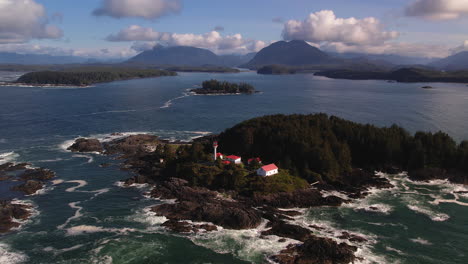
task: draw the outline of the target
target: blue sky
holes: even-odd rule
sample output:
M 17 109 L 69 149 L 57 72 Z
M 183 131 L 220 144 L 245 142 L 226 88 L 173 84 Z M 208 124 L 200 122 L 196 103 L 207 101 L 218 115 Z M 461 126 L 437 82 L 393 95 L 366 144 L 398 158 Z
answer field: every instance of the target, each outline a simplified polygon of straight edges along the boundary
M 0 51 L 9 51 L 45 53 L 53 52 L 98 57 L 109 57 L 130 56 L 158 42 L 168 45 L 191 44 L 212 50 L 218 53 L 244 53 L 257 50 L 274 41 L 285 39 L 302 38 L 323 49 L 342 52 L 396 53 L 405 55 L 441 57 L 468 47 L 468 21 L 465 17 L 468 13 L 467 0 L 435 0 L 444 3 L 451 2 L 451 9 L 435 9 L 429 0 L 243 0 L 232 1 L 212 0 L 9 0 L 0 0 L 0 25 L 3 21 L 4 26 L 0 26 Z M 8 17 L 6 13 L 15 13 L 14 1 L 24 1 L 23 9 L 43 8 L 43 16 L 31 18 L 31 28 L 35 22 L 41 24 L 33 30 L 42 33 L 38 34 L 15 26 L 15 16 Z M 155 6 L 161 4 L 161 8 L 154 10 L 155 15 L 142 15 L 146 8 L 132 10 L 136 6 L 141 5 Z M 120 10 L 118 16 L 111 7 L 123 7 L 125 3 L 130 11 Z M 174 3 L 178 4 L 174 12 L 161 10 Z M 99 8 L 105 9 L 104 14 L 99 16 L 93 15 L 93 11 Z M 216 26 L 224 28 L 216 33 L 209 34 Z M 296 21 L 295 26 L 286 26 L 287 21 Z M 334 13 L 316 13 L 327 9 Z M 306 20 L 312 14 L 316 14 L 313 19 Z M 371 16 L 375 21 L 364 20 Z M 348 20 L 353 17 L 358 21 Z M 8 39 L 13 34 L 14 40 Z M 330 18 L 333 25 L 328 24 Z

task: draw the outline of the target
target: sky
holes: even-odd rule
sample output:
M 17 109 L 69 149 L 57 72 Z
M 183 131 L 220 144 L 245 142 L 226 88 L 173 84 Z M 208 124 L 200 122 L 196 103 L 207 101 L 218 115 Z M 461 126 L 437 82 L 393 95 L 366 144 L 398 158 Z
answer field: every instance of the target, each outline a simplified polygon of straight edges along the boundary
M 394 54 L 419 57 L 445 57 L 468 49 L 468 0 L 239 0 L 233 1 L 215 0 L 7 0 L 0 0 L 0 52 L 8 52 L 79 56 L 97 58 L 128 58 L 159 44 L 170 46 L 185 45 L 209 49 L 218 54 L 243 54 L 257 51 L 274 42 L 284 40 L 302 39 L 326 51 L 383 54 Z

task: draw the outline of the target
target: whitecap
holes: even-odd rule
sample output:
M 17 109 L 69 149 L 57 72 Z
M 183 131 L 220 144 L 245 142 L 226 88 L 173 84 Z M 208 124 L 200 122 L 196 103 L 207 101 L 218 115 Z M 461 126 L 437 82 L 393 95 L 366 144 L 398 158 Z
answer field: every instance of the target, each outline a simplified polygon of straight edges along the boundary
M 447 221 L 450 217 L 450 216 L 444 213 L 439 213 L 432 210 L 431 209 L 416 205 L 407 205 L 408 208 L 413 211 L 424 215 L 428 216 L 432 221 L 439 222 Z
M 189 96 L 192 94 L 185 92 L 187 93 L 185 93 L 181 96 L 171 99 L 165 102 L 160 108 L 161 109 L 169 108 L 173 103 L 175 101 Z
M 5 153 L 0 153 L 0 164 L 6 164 L 4 163 L 14 162 L 19 156 L 20 155 L 14 152 L 7 152 Z
M 262 236 L 262 232 L 268 229 L 266 226 L 268 221 L 264 219 L 260 226 L 254 229 L 237 230 L 227 229 L 218 226 L 218 231 L 206 232 L 199 233 L 188 237 L 196 244 L 205 247 L 220 253 L 230 253 L 243 260 L 250 261 L 257 261 L 265 258 L 263 257 L 276 254 L 291 244 L 299 244 L 302 242 L 292 239 L 279 237 L 274 235 L 266 236 Z M 202 223 L 193 223 L 196 224 L 204 224 Z
M 76 183 L 79 185 L 72 187 L 68 188 L 64 191 L 69 192 L 75 192 L 76 190 L 76 189 L 86 186 L 88 183 L 86 181 L 82 180 L 71 180 L 73 181 L 68 181 L 64 183 Z
M 429 246 L 433 244 L 429 241 L 419 237 L 418 238 L 412 239 L 409 240 L 411 241 L 422 245 L 426 245 Z
M 81 203 L 79 202 L 73 202 L 68 204 L 72 209 L 76 209 L 75 214 L 67 219 L 64 224 L 57 226 L 58 229 L 64 229 L 72 220 L 80 218 L 82 216 L 83 216 L 81 212 L 83 209 L 83 207 L 77 205 Z
M 1 243 L 0 244 L 0 263 L 5 264 L 12 264 L 23 263 L 27 261 L 28 257 L 24 254 L 20 252 L 16 252 L 12 251 L 11 247 L 8 245 Z
M 48 252 L 50 252 L 54 254 L 54 255 L 58 255 L 63 253 L 73 251 L 81 248 L 85 245 L 83 244 L 79 244 L 68 248 L 58 249 L 57 249 L 53 247 L 47 247 L 43 248 L 43 251 Z
M 84 225 L 81 225 L 77 226 L 71 227 L 66 230 L 68 236 L 74 236 L 86 234 L 99 233 L 103 232 L 116 233 L 125 234 L 129 232 L 135 232 L 136 230 L 132 228 L 120 228 L 122 229 L 116 228 L 106 228 L 98 226 Z
M 54 185 L 58 185 L 64 183 L 64 180 L 58 179 L 54 180 L 53 180 L 50 182 Z
M 79 158 L 83 158 L 88 159 L 87 163 L 91 163 L 95 160 L 94 159 L 92 156 L 88 155 L 78 154 L 76 154 L 71 157 Z

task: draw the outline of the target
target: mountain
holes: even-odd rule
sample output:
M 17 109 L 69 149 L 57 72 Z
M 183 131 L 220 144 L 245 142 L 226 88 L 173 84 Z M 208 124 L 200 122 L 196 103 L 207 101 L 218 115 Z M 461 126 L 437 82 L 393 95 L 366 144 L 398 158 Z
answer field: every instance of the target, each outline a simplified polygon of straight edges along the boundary
M 404 56 L 393 54 L 377 54 L 355 53 L 347 53 L 327 52 L 332 56 L 339 58 L 347 59 L 351 59 L 366 60 L 375 64 L 391 66 L 389 65 L 420 65 L 427 64 L 433 61 L 433 59 L 421 57 Z
M 185 66 L 192 66 L 215 65 L 222 65 L 222 61 L 217 55 L 210 51 L 205 49 L 198 48 L 186 46 L 182 46 L 166 47 L 160 45 L 156 45 L 153 49 L 145 51 L 128 60 L 127 63 L 133 63 L 153 65 L 158 65 Z
M 254 58 L 257 53 L 253 52 L 254 53 L 250 53 L 243 55 L 234 54 L 228 55 L 220 55 L 219 57 L 221 60 L 222 66 L 231 67 L 236 67 L 245 64 Z
M 80 57 L 72 56 L 56 56 L 41 54 L 23 54 L 4 52 L 0 52 L 0 64 L 19 64 L 36 65 L 43 64 L 41 65 L 50 64 L 65 64 L 82 63 L 86 63 L 88 59 Z
M 430 66 L 432 66 L 442 70 L 450 71 L 463 70 L 468 70 L 468 51 L 464 51 L 448 57 L 443 59 L 441 59 L 430 64 Z
M 243 66 L 247 68 L 258 68 L 262 66 L 275 64 L 280 65 L 295 66 L 318 65 L 336 63 L 337 60 L 319 49 L 310 45 L 306 42 L 301 40 L 294 40 L 289 42 L 281 41 L 274 43 L 258 52 L 253 59 Z

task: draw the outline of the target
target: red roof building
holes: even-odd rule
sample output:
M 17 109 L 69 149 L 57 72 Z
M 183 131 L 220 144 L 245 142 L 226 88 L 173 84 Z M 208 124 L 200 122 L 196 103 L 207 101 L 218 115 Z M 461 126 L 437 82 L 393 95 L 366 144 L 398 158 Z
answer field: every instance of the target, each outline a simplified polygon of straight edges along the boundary
M 256 158 L 252 158 L 248 159 L 248 164 L 250 164 L 255 161 L 259 163 L 262 163 L 261 159 L 258 157 Z
M 226 160 L 227 160 L 236 164 L 240 164 L 242 161 L 241 162 L 241 157 L 233 155 L 229 155 L 231 156 L 226 156 Z
M 277 166 L 274 164 L 270 164 L 262 167 L 257 170 L 257 175 L 265 177 L 271 176 L 277 174 L 278 174 L 279 170 Z

